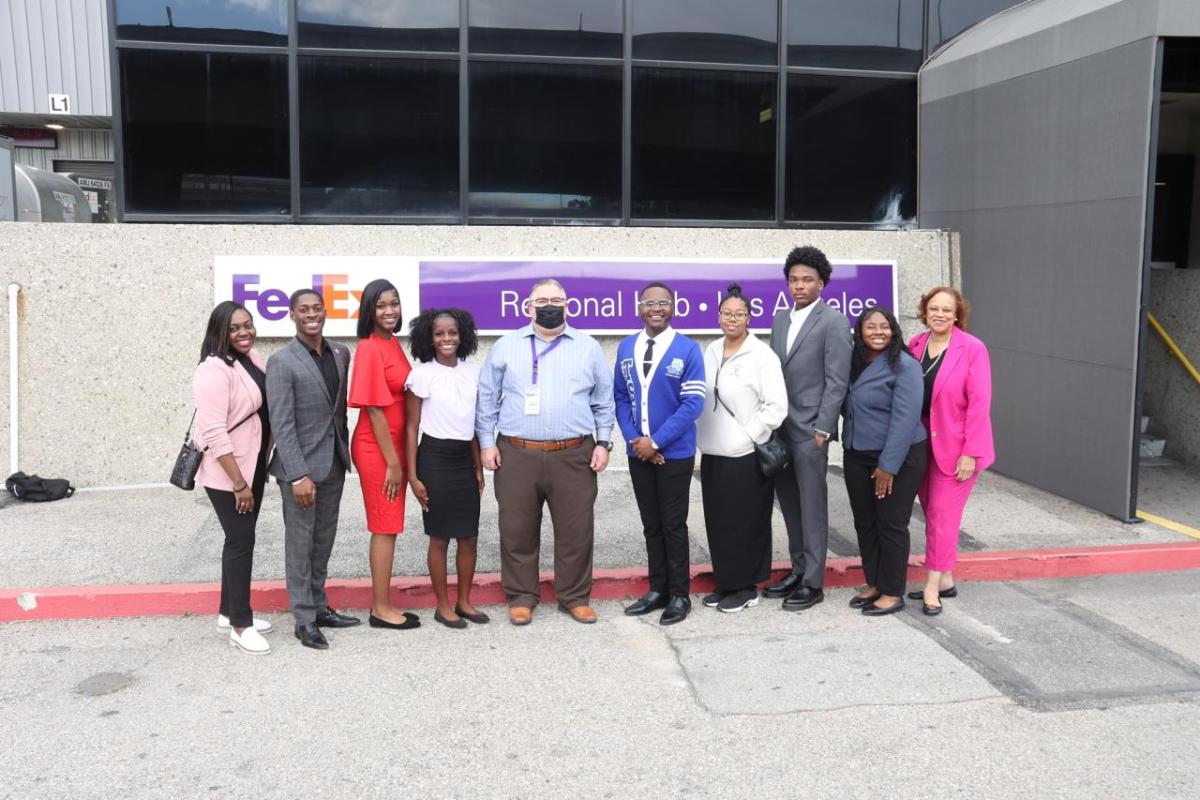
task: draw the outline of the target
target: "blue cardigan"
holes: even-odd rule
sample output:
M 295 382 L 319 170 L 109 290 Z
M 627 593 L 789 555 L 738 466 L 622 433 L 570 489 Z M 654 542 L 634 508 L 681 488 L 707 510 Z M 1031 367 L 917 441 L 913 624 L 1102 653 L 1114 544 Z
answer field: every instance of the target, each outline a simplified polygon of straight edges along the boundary
M 897 370 L 892 370 L 884 354 L 869 364 L 849 388 L 843 407 L 844 427 L 843 444 L 846 448 L 863 451 L 880 451 L 878 467 L 894 475 L 898 472 L 911 446 L 926 439 L 927 434 L 920 418 L 923 400 L 924 380 L 919 363 L 907 353 L 901 353 Z
M 694 457 L 696 450 L 696 422 L 703 410 L 705 398 L 705 370 L 702 352 L 695 341 L 677 332 L 671 344 L 663 354 L 648 384 L 648 411 L 650 434 L 665 459 L 680 459 Z M 631 335 L 619 343 L 614 375 L 614 397 L 618 424 L 627 443 L 627 454 L 633 458 L 632 440 L 642 436 L 640 413 L 643 389 L 634 355 L 636 335 Z

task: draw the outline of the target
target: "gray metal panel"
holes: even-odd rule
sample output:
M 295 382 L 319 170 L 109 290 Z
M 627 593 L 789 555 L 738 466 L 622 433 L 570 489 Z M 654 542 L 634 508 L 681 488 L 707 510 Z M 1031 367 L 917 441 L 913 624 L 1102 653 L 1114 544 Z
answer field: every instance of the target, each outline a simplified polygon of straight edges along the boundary
M 1127 518 L 1132 487 L 1132 456 L 1146 186 L 1149 155 L 1156 40 L 1149 38 L 1103 53 L 922 105 L 921 114 L 921 226 L 953 228 L 961 233 L 963 288 L 974 304 L 972 326 L 992 351 L 994 379 L 993 419 L 997 446 L 997 470 L 1121 518 Z
M 4 0 L 0 5 L 0 112 L 48 113 L 50 93 L 69 95 L 72 115 L 111 116 L 111 105 L 107 40 L 107 13 L 105 0 Z

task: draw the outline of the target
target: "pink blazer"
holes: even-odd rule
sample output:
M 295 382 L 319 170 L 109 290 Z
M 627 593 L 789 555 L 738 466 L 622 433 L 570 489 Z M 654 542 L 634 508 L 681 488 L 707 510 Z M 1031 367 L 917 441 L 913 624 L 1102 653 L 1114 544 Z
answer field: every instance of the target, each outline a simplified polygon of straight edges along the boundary
M 981 340 L 957 328 L 953 332 L 935 379 L 927 423 L 934 460 L 942 473 L 954 475 L 959 456 L 966 455 L 976 458 L 976 474 L 986 469 L 995 461 L 993 437 L 990 415 L 991 393 L 991 372 L 988 351 Z M 930 332 L 926 331 L 912 338 L 909 343 L 909 350 L 918 360 L 923 357 Z
M 245 368 L 236 362 L 232 367 L 216 356 L 210 356 L 195 369 L 193 380 L 193 391 L 196 410 L 194 441 L 198 449 L 206 448 L 196 479 L 198 484 L 217 490 L 232 491 L 234 485 L 217 459 L 221 456 L 232 453 L 246 482 L 252 481 L 261 443 L 262 425 L 257 413 L 264 401 L 258 386 Z M 249 356 L 252 362 L 265 372 L 265 363 L 257 351 L 251 349 Z M 232 431 L 228 430 L 248 416 L 248 420 Z

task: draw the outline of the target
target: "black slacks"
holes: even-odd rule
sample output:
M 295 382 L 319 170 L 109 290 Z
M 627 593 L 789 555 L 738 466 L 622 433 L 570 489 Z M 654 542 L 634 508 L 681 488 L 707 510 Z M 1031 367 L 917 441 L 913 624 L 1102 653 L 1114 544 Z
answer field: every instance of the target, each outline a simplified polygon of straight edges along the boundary
M 635 458 L 629 460 L 630 475 L 643 526 L 648 558 L 649 587 L 652 591 L 686 597 L 690 589 L 690 554 L 687 522 L 694 457 L 667 460 L 660 466 Z
M 251 485 L 254 501 L 254 510 L 245 514 L 239 514 L 236 509 L 234 492 L 205 488 L 225 535 L 222 557 L 221 587 L 219 613 L 229 618 L 231 626 L 238 628 L 252 627 L 253 621 L 250 599 L 251 580 L 256 524 L 261 505 L 266 478 L 266 469 L 260 459 Z
M 851 507 L 866 581 L 884 595 L 901 597 L 905 590 L 910 540 L 909 525 L 914 501 L 925 472 L 927 457 L 927 446 L 924 440 L 911 447 L 894 479 L 892 493 L 881 499 L 876 497 L 871 473 L 878 465 L 879 451 L 844 450 L 844 478 Z

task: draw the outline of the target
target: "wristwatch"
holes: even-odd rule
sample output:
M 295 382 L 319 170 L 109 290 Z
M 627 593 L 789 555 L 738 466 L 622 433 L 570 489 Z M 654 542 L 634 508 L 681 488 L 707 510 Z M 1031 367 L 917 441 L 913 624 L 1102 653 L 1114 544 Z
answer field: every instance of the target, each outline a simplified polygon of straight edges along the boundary
M 601 440 L 597 439 L 595 443 L 596 445 L 604 448 L 610 452 L 613 450 L 613 445 L 612 441 L 608 440 Z

